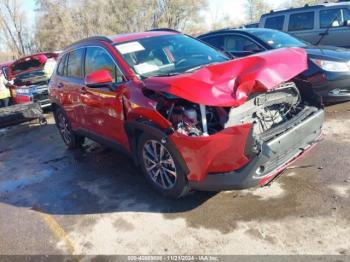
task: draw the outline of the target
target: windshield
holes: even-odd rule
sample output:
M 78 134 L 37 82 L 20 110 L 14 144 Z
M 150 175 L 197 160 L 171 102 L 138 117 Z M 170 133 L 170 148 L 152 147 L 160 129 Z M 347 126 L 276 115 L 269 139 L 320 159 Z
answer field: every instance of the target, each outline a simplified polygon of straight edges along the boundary
M 275 49 L 279 48 L 290 47 L 305 47 L 309 44 L 306 42 L 304 42 L 293 37 L 285 33 L 275 30 L 253 30 L 248 32 L 254 35 L 260 39 L 268 45 Z
M 124 59 L 136 74 L 143 78 L 153 76 L 165 76 L 178 74 L 195 70 L 203 66 L 214 63 L 223 62 L 229 60 L 225 55 L 199 41 L 187 36 L 180 34 L 168 35 L 146 38 L 135 41 L 120 44 L 116 45 L 116 49 L 120 52 Z

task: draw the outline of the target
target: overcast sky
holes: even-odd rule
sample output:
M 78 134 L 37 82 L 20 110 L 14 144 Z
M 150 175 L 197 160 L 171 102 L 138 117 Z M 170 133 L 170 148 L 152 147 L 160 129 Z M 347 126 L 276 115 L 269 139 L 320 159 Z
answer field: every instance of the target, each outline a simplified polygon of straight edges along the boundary
M 209 12 L 215 10 L 216 10 L 222 15 L 228 15 L 232 20 L 234 19 L 245 22 L 246 21 L 244 21 L 247 16 L 246 11 L 246 7 L 247 3 L 246 0 L 208 0 L 209 4 Z M 271 9 L 277 9 L 290 0 L 261 0 L 271 6 Z

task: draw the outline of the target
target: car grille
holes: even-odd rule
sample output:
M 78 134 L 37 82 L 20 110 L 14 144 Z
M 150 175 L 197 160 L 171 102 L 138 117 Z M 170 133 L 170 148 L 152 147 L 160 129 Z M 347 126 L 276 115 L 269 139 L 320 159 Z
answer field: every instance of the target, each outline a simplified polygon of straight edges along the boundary
M 36 102 L 40 102 L 42 100 L 47 100 L 48 98 L 48 92 L 47 90 L 40 93 L 36 94 L 33 94 L 33 101 Z

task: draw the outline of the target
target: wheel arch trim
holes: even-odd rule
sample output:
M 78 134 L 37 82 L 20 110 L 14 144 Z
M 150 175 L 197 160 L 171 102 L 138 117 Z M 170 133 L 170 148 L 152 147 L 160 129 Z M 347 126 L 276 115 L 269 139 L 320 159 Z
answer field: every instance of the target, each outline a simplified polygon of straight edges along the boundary
M 140 118 L 136 120 L 131 120 L 126 121 L 124 126 L 128 137 L 131 150 L 132 151 L 134 160 L 136 165 L 139 165 L 139 159 L 137 159 L 138 145 L 138 139 L 143 133 L 147 133 L 153 135 L 159 139 L 163 144 L 169 147 L 174 154 L 178 161 L 181 169 L 187 176 L 190 172 L 185 161 L 180 153 L 177 149 L 176 145 L 169 139 L 169 135 L 174 131 L 171 128 L 165 129 L 151 121 Z

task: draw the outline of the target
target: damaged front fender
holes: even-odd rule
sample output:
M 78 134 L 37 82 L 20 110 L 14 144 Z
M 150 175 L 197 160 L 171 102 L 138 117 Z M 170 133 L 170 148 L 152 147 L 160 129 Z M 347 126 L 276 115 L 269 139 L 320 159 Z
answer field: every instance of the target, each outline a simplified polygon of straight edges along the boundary
M 208 173 L 215 172 L 226 172 L 240 168 L 249 162 L 249 160 L 245 154 L 245 148 L 252 125 L 250 124 L 245 124 L 243 125 L 227 128 L 213 135 L 209 136 L 191 137 L 175 132 L 169 137 L 176 146 L 186 163 L 190 172 L 188 175 L 188 180 L 193 181 L 200 181 L 204 179 Z

